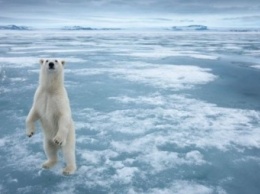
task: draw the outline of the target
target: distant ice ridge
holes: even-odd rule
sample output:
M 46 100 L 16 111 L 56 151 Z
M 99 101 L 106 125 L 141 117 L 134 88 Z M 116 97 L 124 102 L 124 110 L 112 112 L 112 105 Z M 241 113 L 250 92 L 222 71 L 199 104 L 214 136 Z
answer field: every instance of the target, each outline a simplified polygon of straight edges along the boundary
M 13 24 L 9 25 L 0 25 L 0 30 L 4 30 L 23 31 L 33 30 L 35 31 L 39 30 L 64 31 L 121 31 L 119 30 L 125 31 L 129 31 L 127 30 L 134 31 L 132 30 L 137 31 L 143 32 L 147 30 L 150 31 L 181 31 L 186 32 L 184 31 L 191 32 L 201 31 L 208 32 L 206 31 L 215 32 L 235 32 L 239 33 L 254 32 L 260 32 L 260 28 L 251 28 L 247 27 L 243 28 L 239 27 L 235 28 L 229 27 L 213 27 L 209 28 L 209 27 L 205 25 L 197 24 L 181 26 L 156 27 L 125 27 L 121 28 L 115 27 L 105 27 L 99 26 L 101 27 L 85 26 L 76 25 L 72 26 L 65 26 L 61 27 L 59 26 L 39 27 L 33 26 L 35 27 L 24 26 Z
M 66 26 L 60 29 L 65 30 L 74 30 L 76 31 L 80 30 L 84 30 L 82 31 L 87 30 L 88 32 L 88 30 L 92 31 L 90 30 L 121 30 L 121 28 L 94 28 L 90 27 L 76 26 Z
M 208 27 L 203 25 L 189 25 L 187 26 L 174 26 L 173 25 L 172 30 L 177 31 L 203 31 L 208 30 Z
M 26 26 L 22 26 L 12 25 L 6 25 L 4 26 L 0 26 L 0 30 L 24 30 L 22 31 L 26 30 L 30 30 L 30 28 Z

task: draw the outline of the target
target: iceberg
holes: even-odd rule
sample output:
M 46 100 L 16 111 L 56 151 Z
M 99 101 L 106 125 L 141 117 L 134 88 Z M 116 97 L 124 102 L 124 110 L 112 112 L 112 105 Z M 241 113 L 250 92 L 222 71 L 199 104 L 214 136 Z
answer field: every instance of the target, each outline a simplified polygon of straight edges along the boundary
M 90 27 L 76 26 L 66 26 L 61 29 L 63 30 L 73 30 L 78 31 L 83 30 L 81 31 L 85 30 L 87 31 L 96 30 L 122 30 L 119 28 L 94 28 Z
M 3 26 L 0 26 L 0 30 L 30 30 L 30 28 L 26 26 L 22 26 L 12 25 L 7 25 Z
M 170 29 L 172 30 L 177 31 L 201 31 L 208 30 L 208 27 L 203 25 L 189 25 L 187 26 L 174 26 Z

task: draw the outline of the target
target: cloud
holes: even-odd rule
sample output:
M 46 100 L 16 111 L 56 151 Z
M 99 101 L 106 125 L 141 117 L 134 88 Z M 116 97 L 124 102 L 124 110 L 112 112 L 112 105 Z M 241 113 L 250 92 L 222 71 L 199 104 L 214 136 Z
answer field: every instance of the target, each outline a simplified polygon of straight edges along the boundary
M 236 0 L 226 1 L 222 0 L 218 1 L 204 0 L 195 1 L 195 0 L 184 1 L 176 0 L 146 0 L 142 1 L 136 0 L 131 1 L 119 0 L 101 0 L 97 1 L 91 0 L 86 1 L 80 0 L 73 1 L 65 0 L 54 0 L 36 1 L 28 0 L 24 1 L 14 0 L 11 1 L 5 0 L 0 1 L 0 18 L 2 17 L 0 24 L 8 24 L 13 23 L 23 25 L 27 25 L 39 27 L 48 27 L 70 25 L 84 25 L 94 27 L 134 27 L 138 26 L 151 27 L 169 27 L 174 25 L 183 24 L 188 25 L 192 23 L 203 24 L 213 26 L 248 26 L 245 20 L 237 20 L 240 25 L 235 24 L 231 22 L 226 22 L 221 18 L 234 17 L 241 17 L 247 15 L 257 15 L 260 11 L 260 2 L 255 0 L 248 1 Z M 260 26 L 259 20 L 255 17 L 255 21 L 251 22 L 250 26 Z
M 36 15 L 62 17 L 72 17 L 73 12 L 77 12 L 77 16 L 85 17 L 92 14 L 97 15 L 119 15 L 123 16 L 144 15 L 150 14 L 155 15 L 166 15 L 173 14 L 190 15 L 194 14 L 198 15 L 209 14 L 221 14 L 225 15 L 230 14 L 235 14 L 242 15 L 246 13 L 252 14 L 255 13 L 259 13 L 260 9 L 260 2 L 256 0 L 247 1 L 237 0 L 226 1 L 222 0 L 217 1 L 205 0 L 201 0 L 197 1 L 193 0 L 186 1 L 174 0 L 146 0 L 142 1 L 136 0 L 131 1 L 119 0 L 101 0 L 97 1 L 91 0 L 86 1 L 80 0 L 73 1 L 65 0 L 56 0 L 52 1 L 48 0 L 42 1 L 38 1 L 28 0 L 24 1 L 14 0 L 11 1 L 7 0 L 3 0 L 0 3 L 1 16 L 15 16 L 18 18 L 23 15 Z
M 235 17 L 223 18 L 223 20 L 247 20 L 245 21 L 252 20 L 260 20 L 260 15 L 256 15 L 252 16 L 245 16 Z
M 235 16 L 229 17 L 225 17 L 221 20 L 224 20 L 222 21 L 229 24 L 230 25 L 235 24 L 242 27 L 259 27 L 260 25 L 260 15 L 245 15 L 240 16 Z

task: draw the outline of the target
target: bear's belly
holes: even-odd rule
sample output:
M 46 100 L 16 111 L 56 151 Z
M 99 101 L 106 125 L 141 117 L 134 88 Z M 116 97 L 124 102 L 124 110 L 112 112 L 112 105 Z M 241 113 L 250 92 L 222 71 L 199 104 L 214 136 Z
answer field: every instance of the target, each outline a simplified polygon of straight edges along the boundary
M 55 137 L 56 134 L 58 130 L 58 118 L 50 118 L 42 116 L 40 119 L 41 124 L 44 132 L 45 136 L 51 138 Z
M 52 102 L 49 98 L 48 100 L 44 100 L 44 101 L 39 104 L 41 104 L 38 108 L 38 112 L 40 117 L 40 121 L 45 135 L 46 137 L 53 138 L 56 134 L 58 130 L 58 124 L 60 116 L 59 112 L 60 112 L 55 100 L 53 101 Z

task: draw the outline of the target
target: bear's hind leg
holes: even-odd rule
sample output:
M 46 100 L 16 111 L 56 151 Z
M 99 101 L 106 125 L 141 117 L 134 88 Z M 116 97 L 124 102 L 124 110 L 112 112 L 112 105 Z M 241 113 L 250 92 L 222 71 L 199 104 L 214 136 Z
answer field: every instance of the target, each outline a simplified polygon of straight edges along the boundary
M 69 175 L 74 173 L 76 169 L 75 154 L 75 146 L 70 146 L 68 141 L 66 145 L 62 147 L 63 155 L 66 163 L 66 167 L 63 170 L 63 174 L 65 175 Z
M 52 167 L 57 163 L 58 159 L 58 151 L 59 147 L 56 145 L 50 140 L 45 140 L 44 144 L 44 148 L 46 156 L 47 156 L 48 160 L 43 163 L 42 166 L 43 168 L 48 169 Z

